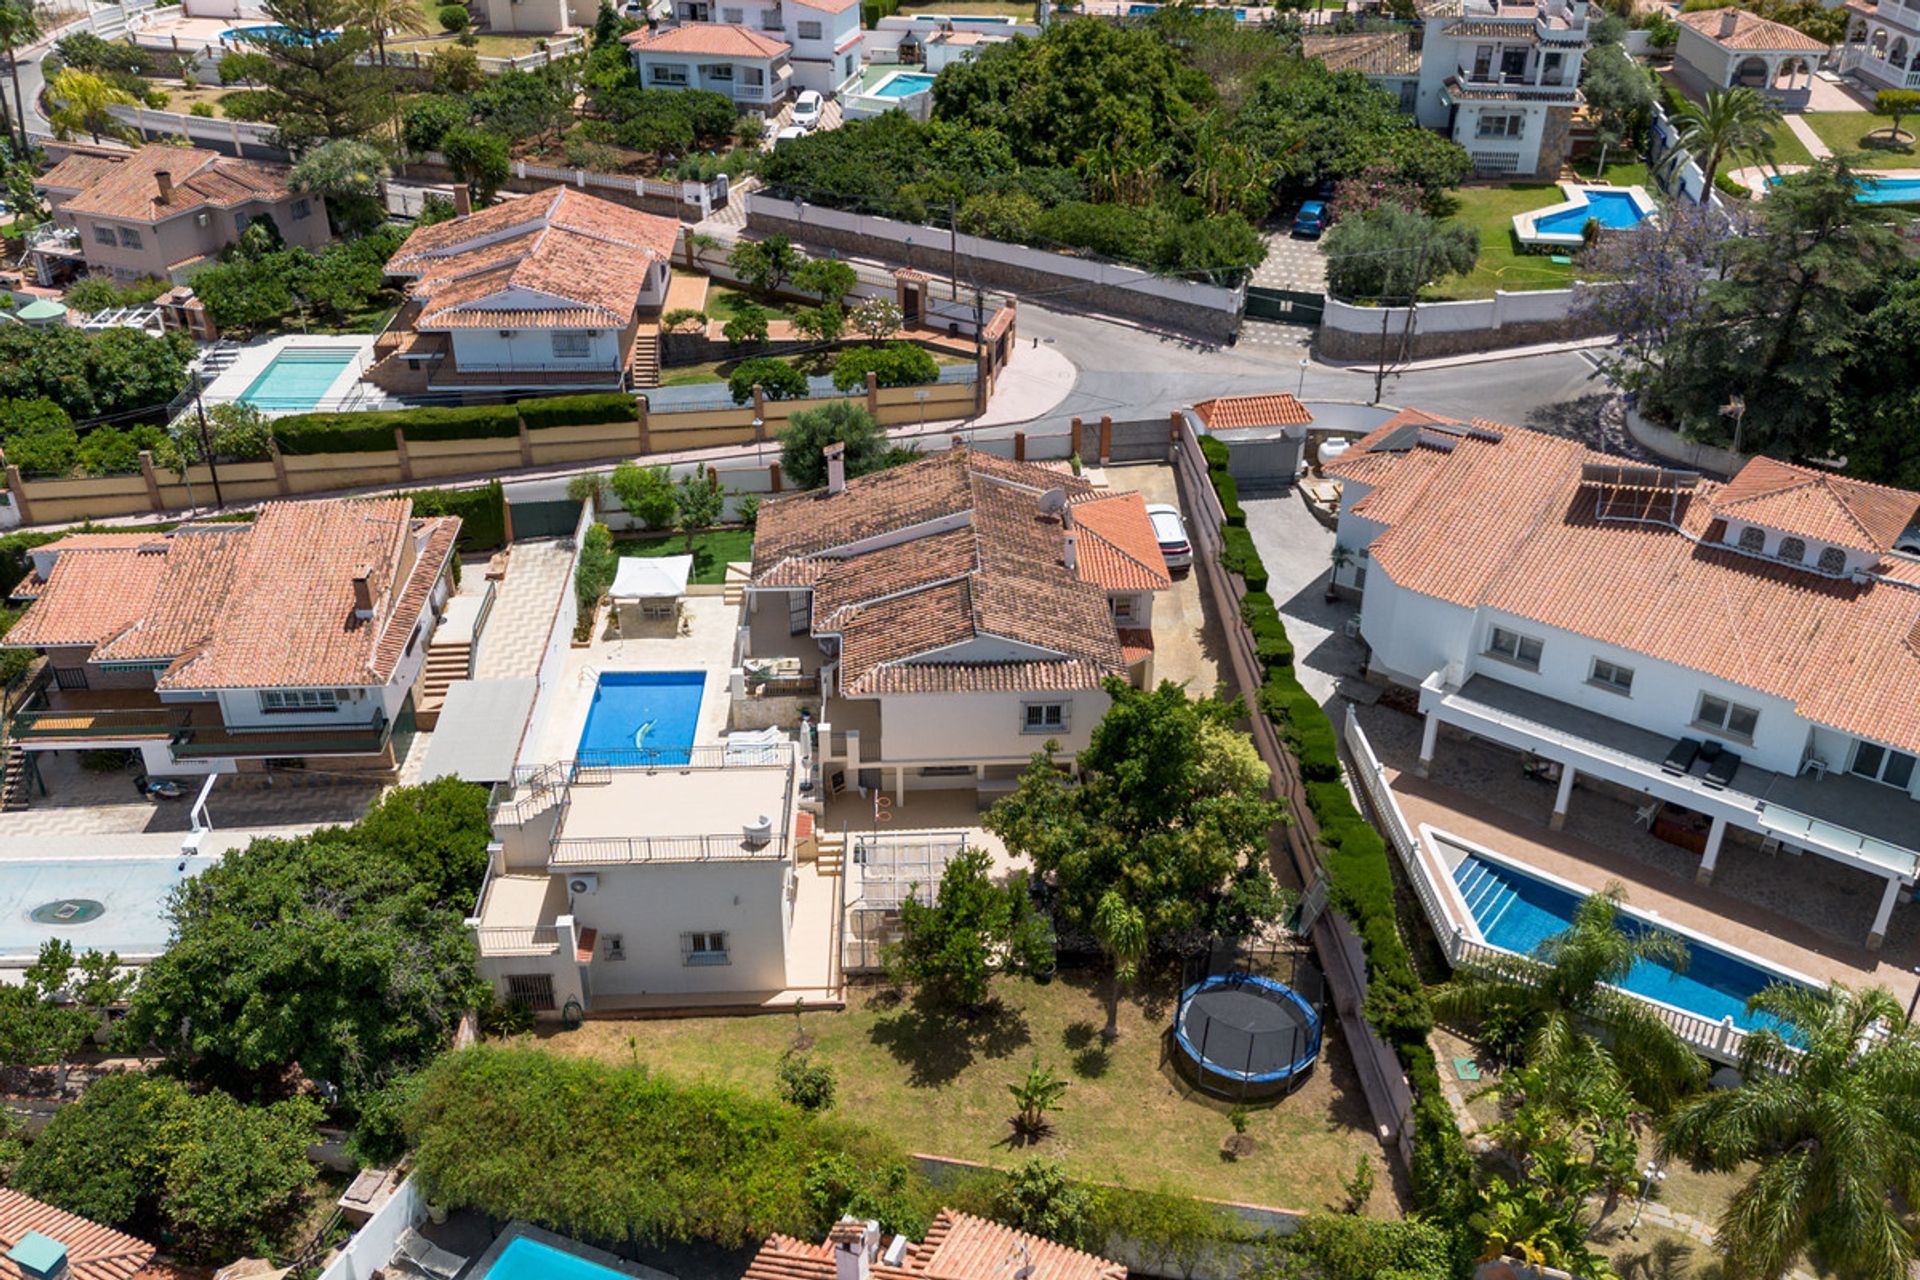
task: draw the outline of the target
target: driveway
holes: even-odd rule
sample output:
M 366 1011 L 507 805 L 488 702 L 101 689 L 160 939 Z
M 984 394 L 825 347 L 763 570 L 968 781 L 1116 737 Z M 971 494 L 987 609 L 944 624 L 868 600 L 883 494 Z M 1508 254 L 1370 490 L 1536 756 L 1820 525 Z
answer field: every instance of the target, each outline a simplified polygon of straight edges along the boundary
M 1219 621 L 1207 610 L 1198 577 L 1189 569 L 1175 572 L 1172 590 L 1157 594 L 1153 602 L 1152 629 L 1155 649 L 1153 667 L 1155 683 L 1166 679 L 1185 686 L 1192 696 L 1208 696 L 1218 687 L 1224 638 Z M 1157 464 L 1108 465 L 1104 474 L 1114 492 L 1138 491 L 1147 503 L 1181 506 L 1173 468 Z
M 1243 497 L 1241 503 L 1247 514 L 1247 526 L 1269 574 L 1269 587 L 1295 648 L 1295 670 L 1303 686 L 1324 704 L 1331 704 L 1341 681 L 1359 682 L 1363 645 L 1343 632 L 1348 620 L 1359 615 L 1357 606 L 1343 601 L 1330 603 L 1325 599 L 1335 535 L 1315 518 L 1296 489 L 1269 497 Z
M 1325 259 L 1318 240 L 1294 238 L 1287 227 L 1264 235 L 1268 251 L 1266 258 L 1254 272 L 1252 282 L 1255 286 L 1320 293 L 1324 291 L 1326 280 Z

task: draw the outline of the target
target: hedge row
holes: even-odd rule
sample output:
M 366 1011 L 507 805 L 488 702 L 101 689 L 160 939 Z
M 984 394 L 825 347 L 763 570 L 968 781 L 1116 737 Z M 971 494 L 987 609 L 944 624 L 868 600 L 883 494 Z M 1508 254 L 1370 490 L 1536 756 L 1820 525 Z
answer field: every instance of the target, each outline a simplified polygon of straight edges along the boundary
M 1237 499 L 1237 483 L 1228 472 L 1229 447 L 1223 442 L 1211 436 L 1199 436 L 1201 450 L 1208 463 L 1211 483 L 1224 511 L 1226 526 L 1242 529 L 1246 523 L 1245 513 Z
M 529 430 L 580 425 L 594 425 L 637 421 L 638 404 L 635 396 L 621 392 L 593 393 L 520 401 L 514 407 Z
M 1293 667 L 1293 648 L 1271 596 L 1266 593 L 1267 573 L 1247 531 L 1230 523 L 1223 533 L 1220 563 L 1248 580 L 1240 611 L 1253 635 L 1264 676 L 1257 702 L 1300 763 L 1307 803 L 1318 823 L 1331 898 L 1353 922 L 1364 944 L 1369 978 L 1364 1015 L 1405 1064 L 1414 1093 L 1412 1182 L 1417 1207 L 1444 1222 L 1463 1222 L 1471 1189 L 1471 1159 L 1445 1096 L 1427 1038 L 1433 1027 L 1432 1010 L 1398 926 L 1389 851 L 1382 836 L 1358 810 L 1342 778 L 1338 732 L 1324 708 L 1299 682 Z M 1235 507 L 1225 445 L 1204 436 L 1200 441 L 1215 488 L 1230 513 Z
M 273 434 L 282 452 L 296 454 L 375 452 L 393 449 L 395 428 L 403 430 L 407 439 L 416 442 L 511 438 L 518 435 L 522 420 L 529 430 L 636 420 L 637 400 L 626 393 L 594 393 L 559 397 L 523 400 L 510 404 L 351 412 L 325 412 L 291 415 L 274 421 Z
M 496 480 L 480 487 L 460 490 L 436 489 L 421 490 L 402 495 L 412 499 L 416 516 L 457 516 L 463 521 L 456 545 L 459 553 L 474 553 L 490 551 L 506 545 L 506 536 L 504 491 L 501 483 Z

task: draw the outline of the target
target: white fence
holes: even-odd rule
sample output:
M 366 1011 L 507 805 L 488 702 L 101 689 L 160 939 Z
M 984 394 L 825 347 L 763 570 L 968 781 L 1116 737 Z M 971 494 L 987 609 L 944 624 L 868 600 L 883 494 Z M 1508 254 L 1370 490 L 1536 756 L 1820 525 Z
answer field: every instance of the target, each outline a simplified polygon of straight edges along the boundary
M 730 180 L 722 176 L 712 182 L 665 180 L 600 173 L 585 169 L 540 165 L 517 159 L 512 165 L 512 176 L 520 180 L 560 182 L 584 190 L 610 190 L 641 197 L 673 202 L 699 210 L 701 219 L 707 217 L 716 205 L 725 204 Z M 424 164 L 450 169 L 445 157 L 435 151 L 414 157 Z
M 1576 289 L 1498 292 L 1490 299 L 1415 304 L 1415 332 L 1422 334 L 1497 331 L 1507 326 L 1565 321 L 1575 312 Z M 1373 337 L 1380 335 L 1384 315 L 1390 337 L 1398 338 L 1406 327 L 1407 307 L 1361 307 L 1328 296 L 1321 324 L 1322 328 Z
M 1394 850 L 1450 966 L 1457 968 L 1466 965 L 1489 970 L 1523 982 L 1528 972 L 1514 953 L 1469 936 L 1466 920 L 1467 909 L 1446 869 L 1437 865 L 1404 816 L 1387 782 L 1384 768 L 1372 750 L 1352 706 L 1348 708 L 1343 734 L 1351 757 L 1350 776 L 1356 780 L 1376 825 Z M 1718 1022 L 1636 994 L 1698 1054 L 1724 1062 L 1737 1062 L 1748 1035 L 1728 1018 Z
M 423 1218 L 425 1211 L 424 1199 L 415 1177 L 410 1174 L 395 1190 L 389 1200 L 368 1219 L 320 1275 L 319 1280 L 367 1280 L 381 1270 L 389 1270 L 400 1236 Z
M 275 144 L 275 128 L 263 124 L 132 107 L 116 106 L 109 108 L 112 114 L 141 133 L 144 138 L 185 137 L 194 142 L 207 142 L 231 146 L 235 155 L 245 155 L 248 147 L 278 159 L 288 154 Z

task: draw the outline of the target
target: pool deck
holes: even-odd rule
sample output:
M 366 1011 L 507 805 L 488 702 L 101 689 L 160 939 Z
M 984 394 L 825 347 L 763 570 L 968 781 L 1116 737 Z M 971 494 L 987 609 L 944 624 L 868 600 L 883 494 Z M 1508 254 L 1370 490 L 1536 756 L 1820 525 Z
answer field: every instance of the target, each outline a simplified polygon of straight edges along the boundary
M 359 355 L 339 372 L 319 399 L 322 404 L 337 405 L 354 397 L 362 371 L 371 361 L 376 335 L 281 335 L 256 339 L 242 347 L 233 363 L 220 373 L 203 393 L 208 403 L 239 401 L 256 379 L 282 351 L 307 349 L 354 350 Z M 306 410 L 284 409 L 263 409 L 268 415 L 276 416 Z
M 1546 231 L 1538 228 L 1541 220 L 1589 208 L 1589 193 L 1625 195 L 1641 211 L 1643 220 L 1654 216 L 1657 204 L 1643 186 L 1616 186 L 1608 183 L 1560 182 L 1560 189 L 1567 198 L 1562 202 L 1512 215 L 1514 234 L 1523 245 L 1562 248 L 1580 248 L 1584 243 L 1584 219 L 1580 228 L 1572 232 Z
M 1861 943 L 1885 882 L 1819 857 L 1770 854 L 1730 841 L 1724 846 L 1714 884 L 1700 887 L 1692 880 L 1699 856 L 1654 837 L 1635 822 L 1632 804 L 1583 789 L 1560 832 L 1548 829 L 1555 788 L 1523 777 L 1517 753 L 1487 743 L 1450 739 L 1424 780 L 1413 771 L 1421 731 L 1418 717 L 1385 706 L 1361 707 L 1360 718 L 1407 820 L 1416 830 L 1427 824 L 1592 892 L 1619 881 L 1631 907 L 1788 970 L 1818 979 L 1887 986 L 1903 1001 L 1914 992 L 1913 966 L 1920 963 L 1920 909 L 1896 907 L 1883 949 L 1871 953 Z

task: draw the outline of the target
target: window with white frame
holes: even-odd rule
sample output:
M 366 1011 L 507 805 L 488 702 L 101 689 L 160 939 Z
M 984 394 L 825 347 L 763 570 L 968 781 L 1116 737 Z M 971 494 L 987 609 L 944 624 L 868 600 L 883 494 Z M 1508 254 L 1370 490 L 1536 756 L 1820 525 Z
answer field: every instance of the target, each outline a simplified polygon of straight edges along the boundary
M 1133 624 L 1137 616 L 1137 599 L 1131 595 L 1120 595 L 1112 598 L 1111 603 L 1113 618 L 1116 624 L 1124 626 Z
M 1499 627 L 1494 627 L 1488 645 L 1488 653 L 1505 660 L 1534 670 L 1538 670 L 1543 650 L 1543 644 L 1538 638 L 1527 636 Z
M 1891 749 L 1865 740 L 1857 740 L 1850 772 L 1906 791 L 1910 787 L 1916 767 L 1916 756 Z
M 744 9 L 739 7 L 728 8 L 722 7 L 722 21 L 729 24 L 740 25 L 744 20 Z
M 818 21 L 803 20 L 798 22 L 796 28 L 797 36 L 802 39 L 817 40 L 823 37 L 823 25 Z
M 107 226 L 96 225 L 93 229 L 95 242 L 108 247 L 116 247 L 118 242 L 115 230 Z
M 271 713 L 294 712 L 333 712 L 344 699 L 341 695 L 345 691 L 334 689 L 307 689 L 303 690 L 259 690 L 259 702 L 262 711 Z
M 748 86 L 758 88 L 764 85 L 765 75 L 762 69 L 755 67 L 744 67 L 743 72 L 743 82 Z
M 648 76 L 651 83 L 671 87 L 676 86 L 683 87 L 688 83 L 687 70 L 683 66 L 660 64 L 648 64 Z
M 119 230 L 119 240 L 122 247 L 138 250 L 142 248 L 143 242 L 141 234 L 137 229 L 122 226 Z
M 1755 733 L 1759 710 L 1715 695 L 1702 693 L 1693 723 L 1701 727 L 1721 731 L 1750 741 Z
M 1593 662 L 1590 683 L 1608 690 L 1624 694 L 1630 693 L 1633 680 L 1633 670 L 1620 664 L 1601 658 L 1595 658 Z
M 584 333 L 556 332 L 551 335 L 552 354 L 556 359 L 584 359 L 591 355 L 591 339 Z
M 731 82 L 734 78 L 734 68 L 732 64 L 712 64 L 703 68 L 703 76 L 707 81 L 718 82 Z
M 1525 130 L 1525 115 L 1520 113 L 1483 112 L 1478 116 L 1476 137 L 1484 139 L 1518 138 Z
M 1063 730 L 1069 725 L 1069 704 L 1064 701 L 1027 703 L 1023 705 L 1022 720 L 1022 732 L 1027 733 L 1046 733 Z
M 710 931 L 682 933 L 683 962 L 690 966 L 713 965 L 724 965 L 730 963 L 727 942 L 727 936 L 725 932 Z
M 783 31 L 782 17 L 778 8 L 760 10 L 760 25 L 763 30 L 774 31 Z

